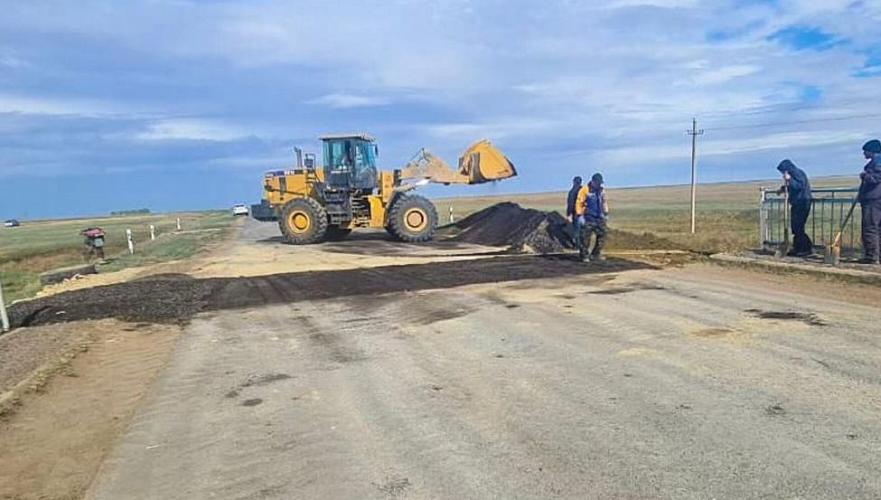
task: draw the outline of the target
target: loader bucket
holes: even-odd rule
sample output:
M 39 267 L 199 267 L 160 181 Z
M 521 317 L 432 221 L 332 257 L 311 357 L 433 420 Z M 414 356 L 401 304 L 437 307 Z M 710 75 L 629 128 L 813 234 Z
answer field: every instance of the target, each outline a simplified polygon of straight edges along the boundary
M 459 174 L 466 176 L 469 184 L 477 184 L 506 179 L 517 175 L 516 169 L 507 157 L 487 140 L 481 140 L 471 145 L 462 155 L 459 159 Z

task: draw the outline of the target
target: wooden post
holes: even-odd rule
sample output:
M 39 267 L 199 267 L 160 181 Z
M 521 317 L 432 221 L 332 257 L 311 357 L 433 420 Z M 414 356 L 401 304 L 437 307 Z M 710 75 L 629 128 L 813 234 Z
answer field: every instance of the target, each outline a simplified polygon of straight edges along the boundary
M 10 325 L 3 294 L 2 283 L 0 283 L 0 326 L 2 326 L 2 332 L 8 332 L 10 329 Z
M 134 245 L 133 240 L 132 233 L 131 229 L 126 229 L 126 235 L 128 247 L 130 254 L 134 254 Z
M 150 231 L 150 235 L 151 241 L 155 240 L 155 227 L 152 223 L 149 227 Z

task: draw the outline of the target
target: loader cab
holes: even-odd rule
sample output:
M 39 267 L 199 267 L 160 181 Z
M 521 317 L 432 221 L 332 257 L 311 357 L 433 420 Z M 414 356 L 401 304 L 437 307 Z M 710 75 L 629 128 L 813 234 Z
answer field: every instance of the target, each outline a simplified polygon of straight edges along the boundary
M 373 137 L 366 134 L 355 134 L 353 135 L 337 135 L 320 137 L 323 143 L 323 155 L 325 174 L 325 182 L 328 188 L 343 190 L 354 190 L 369 191 L 377 188 L 377 175 L 376 158 L 379 152 Z

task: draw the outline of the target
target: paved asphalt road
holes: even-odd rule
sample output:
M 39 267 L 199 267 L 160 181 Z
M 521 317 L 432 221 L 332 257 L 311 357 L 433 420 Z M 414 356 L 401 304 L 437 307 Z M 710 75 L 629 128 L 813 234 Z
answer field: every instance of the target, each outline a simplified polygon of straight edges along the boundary
M 88 497 L 96 499 L 293 498 L 323 499 L 410 498 L 881 498 L 881 342 L 876 309 L 839 300 L 802 297 L 716 268 L 695 267 L 519 282 L 304 302 L 201 315 L 190 324 L 169 364 L 117 449 L 104 465 Z

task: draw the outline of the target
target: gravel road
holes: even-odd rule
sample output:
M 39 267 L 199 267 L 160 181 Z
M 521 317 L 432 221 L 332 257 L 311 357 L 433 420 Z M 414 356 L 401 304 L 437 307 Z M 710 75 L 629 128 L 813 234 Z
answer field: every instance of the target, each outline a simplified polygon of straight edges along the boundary
M 877 327 L 877 307 L 856 304 L 845 296 L 820 298 L 749 278 L 749 273 L 693 265 L 685 269 L 637 270 L 331 298 L 204 313 L 191 320 L 171 359 L 121 443 L 106 461 L 86 498 L 98 499 L 289 498 L 451 498 L 881 498 L 881 341 Z

